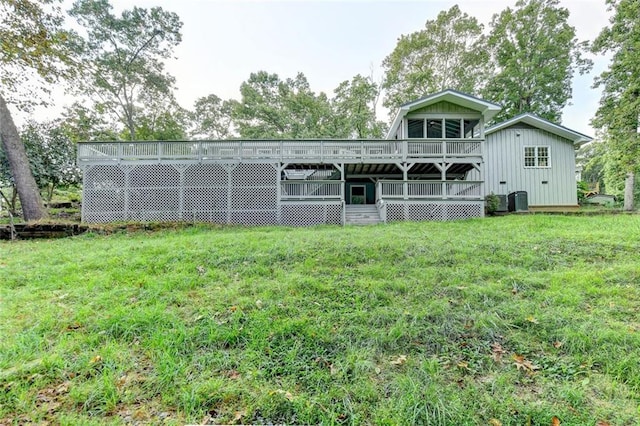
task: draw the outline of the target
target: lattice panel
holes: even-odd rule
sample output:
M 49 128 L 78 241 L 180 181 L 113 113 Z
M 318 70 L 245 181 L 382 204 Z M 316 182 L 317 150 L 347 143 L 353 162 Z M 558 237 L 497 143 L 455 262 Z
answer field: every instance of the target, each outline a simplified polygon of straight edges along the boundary
M 443 216 L 445 205 L 437 203 L 423 203 L 419 204 L 408 204 L 408 220 L 417 221 L 424 221 L 443 220 Z
M 343 225 L 343 218 L 342 214 L 343 208 L 341 204 L 330 204 L 326 206 L 326 223 L 328 224 Z
M 231 199 L 232 209 L 247 209 L 258 210 L 277 209 L 277 191 L 275 187 L 258 187 L 256 188 L 232 188 Z
M 129 187 L 176 187 L 180 186 L 180 172 L 170 165 L 156 164 L 154 165 L 140 165 L 135 167 L 130 171 L 129 178 Z
M 260 211 L 256 210 L 250 211 L 235 211 L 231 210 L 231 223 L 237 224 L 248 225 L 266 225 L 277 224 L 277 218 L 276 211 L 268 210 L 264 210 Z
M 118 211 L 123 212 L 124 208 L 125 192 L 124 188 L 115 188 L 111 189 L 100 189 L 96 190 L 92 189 L 84 189 L 83 194 L 83 209 L 87 212 L 111 212 Z
M 125 220 L 124 211 L 97 211 L 83 210 L 83 216 L 82 220 L 88 223 L 107 223 L 117 221 L 121 221 Z
M 477 217 L 481 217 L 483 212 L 483 206 L 479 202 L 474 204 L 451 204 L 446 206 L 446 214 L 447 220 L 455 220 L 473 218 Z
M 481 217 L 482 213 L 482 207 L 481 203 L 444 203 L 417 203 L 408 205 L 409 213 L 409 220 L 419 221 L 430 220 L 457 220 L 477 217 Z
M 205 211 L 226 210 L 228 207 L 228 187 L 211 187 L 209 188 L 184 188 L 184 205 L 185 215 L 194 211 Z
M 84 188 L 93 189 L 105 189 L 124 188 L 125 184 L 125 172 L 115 165 L 98 165 L 96 166 L 88 167 L 84 174 Z
M 227 211 L 225 210 L 223 211 L 220 210 L 216 211 L 203 211 L 189 212 L 185 212 L 184 216 L 184 220 L 200 222 L 210 222 L 214 223 L 223 224 L 227 223 Z
M 231 172 L 233 187 L 254 186 L 264 186 L 271 185 L 275 186 L 277 182 L 277 171 L 271 164 L 258 163 L 254 164 L 239 164 Z
M 187 168 L 184 173 L 184 183 L 185 187 L 199 187 L 201 188 L 215 186 L 228 186 L 228 173 L 225 167 L 215 164 L 199 164 L 197 165 L 192 165 Z
M 342 204 L 283 204 L 281 210 L 281 224 L 291 226 L 309 226 L 323 224 L 342 224 Z
M 156 222 L 177 221 L 181 220 L 180 215 L 178 211 L 172 211 L 162 210 L 158 211 L 154 210 L 146 210 L 130 211 L 128 215 L 128 220 L 144 222 Z
M 405 208 L 403 204 L 395 203 L 387 203 L 386 208 L 386 221 L 389 222 L 402 221 L 406 220 L 404 210 L 405 212 Z
M 180 188 L 164 187 L 152 188 L 131 188 L 129 191 L 129 202 L 128 207 L 131 212 L 149 211 L 167 211 L 178 212 L 179 206 Z M 136 217 L 132 212 L 130 214 L 132 218 Z
M 83 180 L 83 220 L 94 223 L 100 223 L 124 220 L 125 192 L 124 188 L 126 179 L 125 172 L 116 165 L 98 165 L 85 168 Z

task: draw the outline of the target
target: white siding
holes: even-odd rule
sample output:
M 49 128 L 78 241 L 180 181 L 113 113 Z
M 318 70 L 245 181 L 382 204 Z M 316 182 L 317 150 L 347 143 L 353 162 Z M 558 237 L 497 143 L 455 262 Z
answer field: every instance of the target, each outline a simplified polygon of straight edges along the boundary
M 478 113 L 478 111 L 449 102 L 441 101 L 434 104 L 426 106 L 422 108 L 412 111 L 413 114 L 432 113 Z
M 486 135 L 485 160 L 485 193 L 508 194 L 515 191 L 526 191 L 528 195 L 528 202 L 530 206 L 577 206 L 575 171 L 575 152 L 572 142 L 568 140 L 539 129 L 511 127 Z M 550 156 L 550 168 L 524 168 L 524 146 L 549 146 Z

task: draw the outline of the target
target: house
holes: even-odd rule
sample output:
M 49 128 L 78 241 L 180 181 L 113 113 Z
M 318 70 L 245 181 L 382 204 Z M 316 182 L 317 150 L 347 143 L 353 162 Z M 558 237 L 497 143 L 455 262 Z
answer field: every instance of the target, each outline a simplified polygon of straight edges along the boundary
M 500 111 L 500 106 L 457 91 L 447 90 L 404 105 L 398 111 L 385 140 L 255 140 L 128 142 L 89 142 L 78 144 L 78 163 L 83 171 L 83 194 L 82 217 L 84 222 L 106 222 L 126 220 L 151 221 L 206 221 L 218 223 L 259 225 L 276 224 L 304 226 L 327 223 L 334 224 L 412 220 L 449 220 L 484 216 L 484 196 L 494 189 L 486 187 L 487 177 L 495 175 L 486 168 L 490 161 L 486 149 L 489 134 L 484 125 Z M 495 134 L 510 132 L 510 125 L 494 130 Z M 544 152 L 534 151 L 539 165 Z M 510 164 L 516 165 L 515 159 L 503 158 Z M 528 123 L 513 122 L 515 126 L 523 126 Z M 526 190 L 517 186 L 508 186 L 513 189 Z
M 578 208 L 576 178 L 576 150 L 583 144 L 593 140 L 590 137 L 546 120 L 529 113 L 525 113 L 485 129 L 486 140 L 485 153 L 485 193 L 507 194 L 517 191 L 527 192 L 529 211 L 568 210 Z

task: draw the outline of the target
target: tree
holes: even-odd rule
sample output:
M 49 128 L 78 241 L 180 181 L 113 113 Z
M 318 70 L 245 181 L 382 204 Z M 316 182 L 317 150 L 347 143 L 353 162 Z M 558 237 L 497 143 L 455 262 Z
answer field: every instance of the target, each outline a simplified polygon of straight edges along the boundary
M 559 0 L 518 0 L 514 9 L 509 8 L 493 16 L 488 44 L 497 72 L 491 79 L 483 93 L 486 98 L 502 104 L 503 110 L 496 120 L 507 119 L 524 112 L 530 112 L 551 121 L 560 122 L 562 109 L 566 106 L 572 95 L 571 83 L 575 71 L 582 73 L 590 70 L 591 62 L 583 58 L 581 54 L 586 48 L 586 44 L 578 42 L 575 36 L 575 28 L 568 24 L 569 12 L 566 8 L 559 7 Z
M 172 56 L 174 47 L 180 43 L 182 22 L 175 13 L 165 11 L 159 7 L 148 9 L 134 7 L 130 10 L 123 11 L 120 18 L 112 13 L 112 7 L 107 0 L 77 0 L 69 12 L 87 32 L 80 46 L 80 59 L 84 69 L 75 82 L 75 88 L 78 94 L 88 94 L 94 102 L 96 107 L 115 116 L 127 129 L 129 139 L 135 139 L 137 123 L 143 110 L 141 97 L 167 98 L 171 96 L 175 81 L 164 69 L 164 61 Z
M 386 124 L 376 120 L 376 107 L 380 93 L 380 88 L 371 77 L 367 78 L 358 74 L 350 81 L 343 81 L 334 91 L 335 95 L 331 101 L 333 108 L 334 122 L 336 127 L 334 133 L 338 136 L 344 138 L 382 138 L 386 130 Z
M 309 84 L 304 74 L 300 73 L 293 79 L 281 80 L 277 74 L 270 74 L 264 71 L 251 74 L 248 80 L 240 85 L 241 100 L 232 103 L 232 118 L 241 137 L 257 139 L 270 138 L 319 138 L 331 136 L 328 132 L 329 123 L 332 118 L 331 107 L 327 97 L 323 92 L 317 95 L 311 91 Z
M 20 136 L 23 143 L 29 160 L 30 168 L 39 189 L 47 189 L 47 200 L 50 201 L 53 189 L 57 186 L 62 185 L 77 184 L 80 180 L 80 171 L 76 165 L 76 145 L 68 136 L 58 120 L 43 123 L 29 122 L 22 131 Z M 7 159 L 4 152 L 0 151 L 0 181 L 12 183 L 11 175 L 9 172 Z
M 140 96 L 140 100 L 144 107 L 140 109 L 137 113 L 138 118 L 135 124 L 134 140 L 182 140 L 186 139 L 188 123 L 188 112 L 178 105 L 173 96 L 169 96 L 161 98 L 153 96 L 153 94 L 143 93 Z M 125 129 L 122 134 L 126 137 L 130 129 Z
M 232 136 L 232 125 L 231 112 L 233 103 L 225 100 L 224 101 L 214 94 L 209 95 L 197 99 L 194 105 L 194 110 L 190 112 L 189 117 L 192 123 L 191 137 L 198 139 L 224 139 Z
M 66 107 L 63 112 L 60 127 L 68 138 L 74 143 L 89 141 L 114 141 L 120 139 L 118 129 L 113 126 L 113 123 L 108 122 L 100 111 L 86 106 L 79 102 L 75 102 L 70 106 Z
M 601 129 L 605 135 L 605 142 L 607 149 L 605 164 L 605 174 L 617 174 L 620 182 L 624 179 L 624 210 L 634 210 L 634 197 L 635 175 L 640 168 L 640 62 L 638 58 L 640 54 L 640 3 L 636 0 L 607 0 L 608 7 L 615 13 L 610 20 L 610 26 L 603 29 L 592 45 L 592 50 L 596 53 L 612 53 L 613 57 L 608 70 L 602 73 L 595 81 L 595 87 L 601 87 L 603 91 L 599 107 L 592 122 L 595 127 Z
M 62 29 L 63 17 L 59 10 L 54 5 L 54 0 L 0 0 L 0 141 L 21 201 L 23 216 L 27 221 L 40 219 L 46 217 L 46 212 L 34 178 L 30 170 L 28 158 L 7 104 L 7 99 L 23 107 L 29 105 L 13 95 L 25 89 L 24 82 L 31 81 L 31 89 L 23 99 L 43 99 L 36 97 L 39 91 L 47 91 L 47 85 L 69 76 L 73 68 L 69 66 L 72 34 Z M 34 77 L 40 77 L 40 84 L 33 84 Z
M 385 75 L 382 87 L 386 90 L 386 97 L 383 104 L 393 113 L 402 104 L 428 94 L 450 88 L 473 94 L 479 93 L 487 78 L 489 59 L 485 45 L 486 37 L 482 34 L 483 26 L 473 17 L 461 12 L 457 5 L 446 11 L 440 12 L 436 19 L 427 21 L 424 29 L 410 34 L 401 36 L 393 52 L 383 60 Z

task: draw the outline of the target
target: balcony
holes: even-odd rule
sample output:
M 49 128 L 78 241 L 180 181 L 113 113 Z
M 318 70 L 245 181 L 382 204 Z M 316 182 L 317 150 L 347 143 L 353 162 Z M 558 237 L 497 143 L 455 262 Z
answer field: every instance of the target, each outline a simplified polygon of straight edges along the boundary
M 269 140 L 195 141 L 123 142 L 86 142 L 78 144 L 78 165 L 125 163 L 134 163 L 147 164 L 151 163 L 256 162 L 302 163 L 307 164 L 340 163 L 386 163 L 409 162 L 431 162 L 452 159 L 459 161 L 479 161 L 483 154 L 483 139 L 466 139 L 420 140 L 289 140 L 285 141 Z

